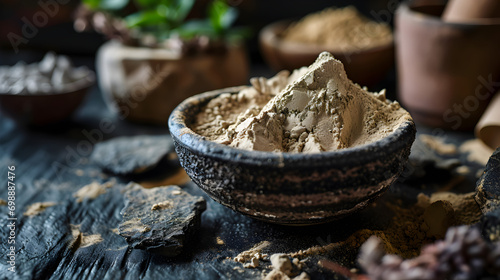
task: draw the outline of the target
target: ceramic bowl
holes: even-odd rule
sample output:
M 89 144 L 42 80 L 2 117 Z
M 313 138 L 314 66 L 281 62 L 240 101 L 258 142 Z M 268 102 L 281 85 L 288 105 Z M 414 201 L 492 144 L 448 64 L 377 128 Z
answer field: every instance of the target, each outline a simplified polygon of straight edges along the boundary
M 236 93 L 245 87 L 235 87 L 204 93 L 189 98 L 180 104 L 171 114 L 168 123 L 181 164 L 194 182 L 216 201 L 236 211 L 255 218 L 274 223 L 292 225 L 307 225 L 323 223 L 340 218 L 359 210 L 384 193 L 402 171 L 408 158 L 411 146 L 415 138 L 415 124 L 411 121 L 404 123 L 386 138 L 369 144 L 336 151 L 309 154 L 297 153 L 281 153 L 243 150 L 206 140 L 190 128 L 196 115 L 207 102 L 222 93 Z
M 394 64 L 394 42 L 388 44 L 368 49 L 354 50 L 351 52 L 341 52 L 337 50 L 317 45 L 290 42 L 282 40 L 282 34 L 292 21 L 286 20 L 270 24 L 262 29 L 259 35 L 260 49 L 266 61 L 273 69 L 277 71 L 285 69 L 291 71 L 298 68 L 312 64 L 322 51 L 327 51 L 333 54 L 335 58 L 340 60 L 344 65 L 348 77 L 353 81 L 363 86 L 375 84 L 383 79 Z
M 86 78 L 75 82 L 70 90 L 56 93 L 46 94 L 20 94 L 0 93 L 0 112 L 4 115 L 14 120 L 18 123 L 25 125 L 41 126 L 60 122 L 68 118 L 77 108 L 81 104 L 89 89 L 95 82 L 95 75 L 92 71 Z

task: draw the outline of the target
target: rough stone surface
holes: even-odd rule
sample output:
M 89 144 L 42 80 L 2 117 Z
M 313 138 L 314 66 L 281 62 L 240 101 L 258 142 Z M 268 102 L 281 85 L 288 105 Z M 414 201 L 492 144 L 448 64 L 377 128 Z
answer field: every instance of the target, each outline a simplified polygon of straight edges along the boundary
M 500 180 L 498 179 L 500 176 L 500 148 L 498 148 L 489 159 L 483 174 L 477 182 L 476 189 L 476 194 L 475 198 L 480 206 L 483 213 L 487 213 L 496 209 L 500 207 Z
M 481 230 L 483 236 L 488 240 L 494 242 L 500 242 L 500 208 L 497 209 L 492 211 L 485 214 L 481 219 L 479 226 Z
M 140 135 L 142 136 L 124 137 L 120 137 L 116 138 L 96 144 L 92 153 L 91 160 L 103 169 L 110 172 L 121 175 L 142 173 L 151 169 L 158 165 L 162 159 L 166 157 L 169 152 L 173 151 L 173 145 L 172 141 L 169 137 L 161 136 L 152 136 Z
M 145 189 L 134 183 L 130 183 L 125 194 L 125 206 L 121 212 L 122 216 L 122 221 L 119 227 L 119 234 L 124 237 L 132 248 L 142 249 L 168 256 L 175 256 L 181 253 L 186 244 L 187 240 L 196 232 L 200 225 L 201 214 L 206 208 L 206 202 L 202 197 L 190 195 L 177 186 L 172 186 L 160 187 L 152 189 Z

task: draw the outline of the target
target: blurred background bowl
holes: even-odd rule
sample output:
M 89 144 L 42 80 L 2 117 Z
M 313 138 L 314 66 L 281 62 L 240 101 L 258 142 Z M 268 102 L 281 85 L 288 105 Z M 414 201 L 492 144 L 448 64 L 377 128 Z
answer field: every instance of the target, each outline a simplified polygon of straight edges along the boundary
M 9 117 L 19 123 L 25 125 L 30 125 L 41 126 L 60 122 L 69 118 L 82 102 L 88 91 L 95 83 L 95 74 L 91 71 L 88 76 L 71 84 L 71 88 L 65 91 L 59 93 L 45 94 L 22 94 L 0 93 L 0 112 L 5 116 Z
M 348 76 L 351 80 L 363 86 L 375 84 L 383 79 L 394 65 L 394 42 L 392 41 L 388 44 L 367 49 L 354 50 L 351 52 L 341 52 L 332 48 L 310 44 L 291 42 L 282 39 L 282 34 L 293 21 L 288 20 L 276 22 L 266 26 L 261 31 L 259 35 L 260 48 L 265 60 L 270 67 L 277 71 L 285 69 L 291 71 L 298 68 L 312 64 L 322 51 L 327 51 L 331 53 L 344 64 L 345 69 Z
M 169 127 L 181 164 L 194 182 L 217 202 L 243 214 L 272 223 L 292 225 L 308 225 L 328 222 L 358 211 L 383 194 L 401 173 L 409 156 L 411 146 L 415 138 L 415 126 L 413 121 L 405 122 L 387 137 L 373 143 L 335 151 L 316 153 L 282 153 L 242 150 L 213 142 L 194 132 L 191 128 L 196 116 L 209 101 L 222 93 L 236 93 L 246 87 L 236 87 L 213 91 L 191 97 L 180 104 L 172 113 L 169 119 Z

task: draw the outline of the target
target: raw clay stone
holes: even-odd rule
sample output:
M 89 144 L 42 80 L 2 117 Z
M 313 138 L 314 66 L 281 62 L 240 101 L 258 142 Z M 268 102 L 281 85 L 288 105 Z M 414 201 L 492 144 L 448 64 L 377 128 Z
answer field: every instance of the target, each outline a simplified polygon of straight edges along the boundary
M 122 217 L 122 221 L 119 227 L 119 234 L 124 237 L 132 248 L 148 250 L 148 251 L 172 257 L 180 254 L 187 241 L 191 238 L 200 226 L 201 214 L 206 208 L 206 202 L 202 197 L 190 195 L 177 186 L 169 186 L 146 189 L 135 183 L 131 183 L 125 195 L 126 200 L 124 209 L 121 211 Z
M 487 213 L 496 209 L 500 208 L 500 148 L 498 148 L 492 155 L 489 159 L 483 174 L 477 182 L 476 187 L 476 193 L 475 200 L 480 206 L 483 213 Z
M 166 157 L 168 153 L 173 151 L 173 144 L 172 139 L 166 136 L 143 136 L 123 137 L 119 137 L 96 144 L 90 159 L 103 169 L 112 173 L 122 175 L 142 173 L 151 169 L 158 165 L 162 159 Z

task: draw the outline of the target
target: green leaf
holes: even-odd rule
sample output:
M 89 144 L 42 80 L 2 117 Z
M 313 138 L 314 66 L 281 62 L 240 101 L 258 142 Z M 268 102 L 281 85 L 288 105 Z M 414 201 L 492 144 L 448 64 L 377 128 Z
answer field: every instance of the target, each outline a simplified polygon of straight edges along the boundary
M 191 10 L 195 2 L 195 0 L 177 0 L 178 4 L 177 7 L 177 21 L 181 22 L 182 20 L 183 22 Z
M 124 18 L 129 28 L 145 26 L 166 23 L 168 22 L 166 18 L 155 11 L 142 11 L 144 12 L 140 12 L 132 14 Z
M 164 0 L 163 3 L 159 3 L 155 8 L 159 14 L 167 18 L 174 28 L 179 26 L 185 19 L 191 10 L 194 4 L 194 0 Z
M 233 7 L 229 7 L 226 12 L 226 13 L 223 14 L 220 21 L 223 28 L 223 29 L 227 29 L 234 23 L 238 16 L 238 11 Z
M 221 35 L 233 24 L 236 19 L 238 15 L 237 10 L 233 7 L 229 6 L 224 0 L 214 0 L 209 8 L 209 16 L 210 22 L 213 28 L 217 33 Z
M 98 9 L 98 8 L 100 4 L 100 0 L 82 0 L 82 3 L 89 7 L 89 8 L 93 10 Z
M 234 40 L 243 40 L 243 39 L 251 37 L 253 33 L 253 31 L 251 28 L 245 27 L 231 27 L 227 32 L 227 37 L 231 37 Z
M 135 3 L 139 6 L 144 9 L 154 9 L 159 3 L 159 1 L 157 0 L 135 0 Z
M 129 0 L 101 0 L 99 5 L 99 9 L 103 10 L 114 11 L 122 9 L 129 3 Z
M 203 35 L 205 35 L 211 37 L 217 36 L 216 35 L 207 18 L 203 20 L 191 20 L 182 25 L 177 29 L 175 30 L 179 35 L 180 37 L 185 38 L 192 38 L 196 36 Z

